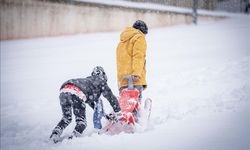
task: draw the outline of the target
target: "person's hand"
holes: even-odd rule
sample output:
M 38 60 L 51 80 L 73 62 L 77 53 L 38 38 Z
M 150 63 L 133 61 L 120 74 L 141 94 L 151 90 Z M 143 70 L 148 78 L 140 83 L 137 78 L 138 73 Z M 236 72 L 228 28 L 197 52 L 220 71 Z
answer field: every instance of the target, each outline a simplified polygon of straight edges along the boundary
M 114 113 L 109 113 L 111 114 L 106 114 L 105 117 L 107 120 L 114 120 L 115 116 Z
M 132 75 L 132 80 L 134 81 L 136 81 L 140 80 L 140 77 L 136 75 Z
M 116 112 L 115 115 L 115 120 L 118 121 L 122 120 L 123 116 L 123 114 L 120 110 L 119 112 Z
M 107 115 L 105 115 L 105 118 L 109 120 L 113 120 L 117 122 L 121 120 L 122 120 L 123 116 L 122 112 L 120 110 L 119 112 L 111 113 Z

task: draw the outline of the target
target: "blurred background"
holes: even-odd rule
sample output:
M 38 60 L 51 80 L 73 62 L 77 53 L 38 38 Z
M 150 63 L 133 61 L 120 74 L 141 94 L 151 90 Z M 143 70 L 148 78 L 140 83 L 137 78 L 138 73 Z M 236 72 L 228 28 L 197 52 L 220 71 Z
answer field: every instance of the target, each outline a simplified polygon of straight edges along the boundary
M 180 24 L 189 24 L 196 21 L 197 17 L 201 20 L 215 20 L 225 17 L 225 15 L 215 15 L 211 12 L 217 11 L 239 13 L 249 13 L 249 0 L 17 0 L 0 0 L 1 35 L 0 39 L 5 40 L 37 37 L 52 36 L 57 36 L 92 32 L 115 31 L 120 31 L 125 26 L 129 26 L 137 19 L 141 19 L 147 22 L 150 28 Z M 199 9 L 198 16 L 196 13 L 195 9 Z

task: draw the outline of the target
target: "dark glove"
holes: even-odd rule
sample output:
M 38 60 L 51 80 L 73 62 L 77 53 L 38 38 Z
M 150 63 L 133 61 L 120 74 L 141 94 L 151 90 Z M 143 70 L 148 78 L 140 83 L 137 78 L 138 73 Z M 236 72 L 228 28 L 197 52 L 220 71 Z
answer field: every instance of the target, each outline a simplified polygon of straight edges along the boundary
M 104 117 L 108 120 L 114 120 L 114 114 L 112 113 L 108 114 L 107 113 Z
M 112 113 L 105 115 L 105 118 L 109 120 L 113 120 L 117 122 L 121 120 L 122 120 L 123 116 L 122 112 L 120 111 L 118 112 Z

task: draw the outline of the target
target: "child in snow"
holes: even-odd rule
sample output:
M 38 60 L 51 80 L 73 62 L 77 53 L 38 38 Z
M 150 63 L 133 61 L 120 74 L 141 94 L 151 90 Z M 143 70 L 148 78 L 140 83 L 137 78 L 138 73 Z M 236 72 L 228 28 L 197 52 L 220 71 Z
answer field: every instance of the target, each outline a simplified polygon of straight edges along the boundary
M 61 86 L 60 91 L 60 103 L 62 110 L 63 116 L 61 120 L 54 129 L 51 134 L 50 138 L 54 143 L 58 142 L 63 131 L 70 123 L 72 120 L 72 109 L 73 107 L 73 112 L 75 116 L 76 125 L 71 137 L 77 137 L 81 135 L 85 129 L 87 125 L 86 118 L 86 104 L 90 104 L 90 107 L 94 109 L 96 103 L 101 95 L 102 94 L 109 102 L 113 108 L 114 112 L 118 117 L 120 114 L 120 109 L 118 101 L 107 84 L 107 77 L 105 73 L 103 68 L 97 65 L 94 69 L 91 76 L 85 78 L 73 79 L 67 81 Z
M 120 37 L 120 41 L 118 45 L 116 50 L 117 70 L 117 76 L 119 92 L 128 87 L 128 82 L 123 78 L 126 76 L 131 75 L 136 89 L 138 89 L 139 93 L 139 101 L 141 104 L 142 95 L 142 91 L 147 88 L 146 75 L 146 52 L 147 46 L 146 39 L 145 37 L 148 32 L 148 28 L 145 22 L 141 20 L 137 20 L 133 25 L 132 27 L 126 27 L 124 31 L 121 33 Z M 137 116 L 139 116 L 137 112 L 138 110 L 134 109 L 134 114 L 136 117 L 135 119 L 137 120 Z

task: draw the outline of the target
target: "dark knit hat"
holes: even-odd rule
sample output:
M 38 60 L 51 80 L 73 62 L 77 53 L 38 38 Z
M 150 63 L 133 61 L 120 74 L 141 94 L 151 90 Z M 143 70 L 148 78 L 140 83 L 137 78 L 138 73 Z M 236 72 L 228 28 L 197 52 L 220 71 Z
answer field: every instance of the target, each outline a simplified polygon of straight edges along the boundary
M 144 33 L 145 34 L 149 33 L 148 32 L 148 28 L 145 22 L 141 20 L 137 20 L 133 25 L 133 28 L 137 29 Z

